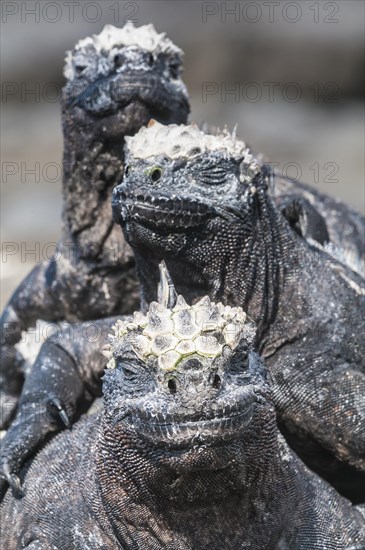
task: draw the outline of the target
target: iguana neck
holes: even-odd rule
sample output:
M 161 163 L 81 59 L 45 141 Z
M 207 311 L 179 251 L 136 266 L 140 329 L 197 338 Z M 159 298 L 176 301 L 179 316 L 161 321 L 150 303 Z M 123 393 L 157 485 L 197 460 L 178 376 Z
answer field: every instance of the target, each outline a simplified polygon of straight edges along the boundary
M 62 240 L 72 243 L 73 262 L 80 257 L 93 261 L 103 262 L 103 255 L 105 263 L 114 264 L 112 257 L 117 255 L 118 243 L 123 242 L 119 231 L 114 227 L 111 212 L 111 203 L 112 189 L 122 180 L 124 165 L 124 155 L 123 150 L 124 136 L 118 136 L 117 140 L 103 138 L 102 131 L 102 124 L 108 124 L 105 120 L 94 120 L 88 115 L 79 111 L 77 117 L 64 106 L 63 111 L 64 152 L 63 159 L 63 233 Z M 108 241 L 109 247 L 104 244 Z
M 216 301 L 221 301 L 225 304 L 242 306 L 258 325 L 258 337 L 275 321 L 278 311 L 279 299 L 287 277 L 290 272 L 290 267 L 296 244 L 285 222 L 275 208 L 270 198 L 263 192 L 258 192 L 252 217 L 253 221 L 247 229 L 244 219 L 238 223 L 232 223 L 217 217 L 210 225 L 206 233 L 201 239 L 202 245 L 197 253 L 193 247 L 185 247 L 175 255 L 158 255 L 147 249 L 134 249 L 137 269 L 142 286 L 142 294 L 147 303 L 156 298 L 155 294 L 158 280 L 158 263 L 164 258 L 178 291 L 192 301 L 206 294 Z

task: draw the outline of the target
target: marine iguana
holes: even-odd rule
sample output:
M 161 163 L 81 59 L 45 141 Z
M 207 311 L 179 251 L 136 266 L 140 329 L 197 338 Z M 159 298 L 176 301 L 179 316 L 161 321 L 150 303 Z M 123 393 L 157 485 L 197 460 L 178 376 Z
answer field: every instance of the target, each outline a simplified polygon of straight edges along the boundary
M 72 431 L 63 432 L 42 450 L 23 473 L 25 496 L 18 500 L 8 491 L 1 508 L 4 544 L 8 550 L 23 549 L 104 549 L 235 550 L 239 548 L 276 550 L 361 550 L 365 544 L 365 519 L 360 511 L 309 470 L 289 448 L 276 426 L 276 416 L 264 365 L 253 349 L 255 329 L 241 308 L 226 307 L 205 297 L 193 306 L 188 306 L 182 296 L 177 296 L 163 268 L 158 302 L 151 303 L 147 315 L 139 313 L 115 324 L 108 365 L 103 382 L 104 410 L 101 414 L 81 420 Z
M 122 226 L 126 240 L 132 246 L 146 302 L 154 300 L 159 261 L 165 260 L 178 290 L 191 301 L 207 293 L 213 299 L 244 308 L 257 324 L 256 347 L 265 359 L 273 379 L 273 397 L 281 426 L 290 442 L 312 468 L 355 499 L 364 500 L 363 484 L 365 465 L 365 401 L 364 342 L 362 336 L 362 309 L 364 305 L 364 280 L 354 272 L 299 237 L 275 205 L 267 190 L 269 170 L 257 162 L 243 143 L 227 132 L 216 136 L 204 134 L 193 126 L 164 126 L 157 124 L 144 128 L 133 138 L 127 138 L 127 162 L 123 183 L 114 190 L 113 206 L 115 218 Z
M 36 320 L 80 322 L 133 311 L 138 305 L 139 293 L 134 271 L 133 255 L 118 227 L 113 224 L 110 205 L 112 189 L 121 180 L 124 164 L 123 137 L 134 133 L 153 116 L 163 123 L 186 122 L 189 111 L 187 90 L 181 78 L 182 51 L 163 34 L 158 34 L 152 24 L 136 28 L 130 21 L 121 30 L 107 24 L 100 34 L 79 41 L 71 52 L 67 54 L 64 74 L 67 80 L 62 92 L 62 119 L 64 139 L 63 172 L 63 228 L 60 242 L 53 258 L 36 266 L 15 291 L 1 317 L 2 358 L 1 381 L 4 404 L 0 421 L 5 426 L 11 415 L 23 382 L 20 358 L 14 346 L 20 340 L 21 332 L 36 324 Z

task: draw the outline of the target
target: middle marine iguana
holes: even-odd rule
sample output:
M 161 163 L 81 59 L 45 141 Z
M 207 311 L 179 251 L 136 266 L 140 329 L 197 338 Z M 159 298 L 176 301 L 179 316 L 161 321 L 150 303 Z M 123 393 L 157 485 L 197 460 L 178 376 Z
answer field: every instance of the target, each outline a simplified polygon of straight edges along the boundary
M 365 303 L 363 278 L 300 238 L 276 206 L 268 191 L 269 168 L 260 165 L 243 143 L 227 132 L 216 136 L 203 133 L 193 126 L 165 126 L 155 123 L 127 140 L 126 174 L 122 183 L 114 191 L 113 207 L 115 219 L 121 224 L 126 239 L 133 249 L 146 303 L 154 299 L 159 262 L 164 259 L 179 291 L 191 301 L 207 293 L 213 299 L 244 308 L 257 324 L 256 347 L 266 360 L 272 379 L 273 397 L 281 427 L 289 441 L 310 466 L 346 494 L 359 501 L 364 501 L 365 443 L 365 352 L 362 334 L 362 309 Z
M 1 509 L 3 540 L 7 550 L 149 549 L 160 550 L 235 550 L 242 548 L 253 550 L 363 550 L 365 542 L 365 518 L 360 511 L 309 470 L 288 447 L 276 425 L 276 416 L 263 362 L 253 350 L 255 329 L 241 308 L 226 307 L 205 297 L 190 307 L 181 296 L 177 296 L 163 267 L 159 301 L 151 303 L 146 316 L 138 312 L 132 317 L 116 323 L 112 338 L 109 363 L 103 380 L 104 410 L 101 414 L 81 420 L 71 432 L 63 432 L 41 451 L 23 474 L 26 495 L 18 500 L 8 491 Z

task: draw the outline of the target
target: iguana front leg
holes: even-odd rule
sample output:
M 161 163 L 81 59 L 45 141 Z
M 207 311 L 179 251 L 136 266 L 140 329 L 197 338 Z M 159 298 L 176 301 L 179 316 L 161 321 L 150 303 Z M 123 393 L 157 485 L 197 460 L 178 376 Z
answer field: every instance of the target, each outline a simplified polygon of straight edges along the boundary
M 297 451 L 311 468 L 318 472 L 348 498 L 356 502 L 364 502 L 365 495 L 365 374 L 355 365 L 340 358 L 335 362 L 336 343 L 332 342 L 328 347 L 318 352 L 319 346 L 314 340 L 311 345 L 308 337 L 305 344 L 311 346 L 312 352 L 310 356 L 304 352 L 302 340 L 295 346 L 286 346 L 272 357 L 267 359 L 273 383 L 273 396 L 280 423 L 284 428 L 285 435 L 293 449 Z
M 42 319 L 50 321 L 56 321 L 60 318 L 62 305 L 50 291 L 50 281 L 48 277 L 50 262 L 43 262 L 34 268 L 22 282 L 10 299 L 0 318 L 1 338 L 0 391 L 1 408 L 0 429 L 6 427 L 13 414 L 23 382 L 22 357 L 15 347 L 21 338 L 22 332 L 27 330 L 36 324 L 37 319 Z
M 113 324 L 121 316 L 73 325 L 52 335 L 43 345 L 31 372 L 25 382 L 16 417 L 3 440 L 0 456 L 0 475 L 3 486 L 8 482 L 15 490 L 20 490 L 20 484 L 17 473 L 25 459 L 32 454 L 50 434 L 60 430 L 64 426 L 69 427 L 88 407 L 94 398 L 100 394 L 102 373 L 106 363 L 106 358 L 101 351 Z

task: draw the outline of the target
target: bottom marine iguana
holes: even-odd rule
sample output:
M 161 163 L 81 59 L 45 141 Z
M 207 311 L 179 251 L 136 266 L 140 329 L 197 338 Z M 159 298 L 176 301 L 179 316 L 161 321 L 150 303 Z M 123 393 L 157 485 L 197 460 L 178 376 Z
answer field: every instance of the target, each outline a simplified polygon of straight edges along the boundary
M 103 380 L 104 410 L 100 415 L 83 419 L 69 432 L 63 432 L 45 447 L 24 472 L 25 497 L 16 500 L 9 490 L 1 508 L 3 542 L 8 550 L 85 550 L 121 548 L 127 550 L 240 550 L 363 550 L 365 546 L 365 519 L 362 513 L 306 467 L 289 448 L 277 428 L 275 411 L 263 363 L 253 349 L 255 329 L 241 308 L 226 307 L 206 297 L 189 307 L 181 296 L 177 296 L 163 267 L 158 301 L 151 303 L 147 315 L 139 313 L 115 324 L 108 366 Z

